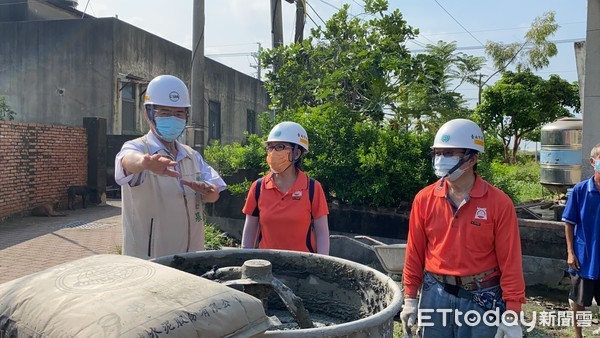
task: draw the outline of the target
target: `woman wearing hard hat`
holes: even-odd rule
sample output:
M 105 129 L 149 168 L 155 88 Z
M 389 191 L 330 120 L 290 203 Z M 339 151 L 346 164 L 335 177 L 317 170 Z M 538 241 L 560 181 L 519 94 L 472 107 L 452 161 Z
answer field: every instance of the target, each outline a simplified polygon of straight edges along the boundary
M 267 162 L 271 170 L 269 174 L 253 183 L 248 194 L 243 210 L 246 215 L 242 243 L 242 248 L 276 249 L 318 253 L 329 255 L 329 233 L 327 216 L 329 212 L 324 192 L 321 185 L 318 181 L 309 178 L 300 168 L 300 162 L 303 155 L 308 152 L 309 146 L 308 137 L 304 128 L 297 123 L 288 121 L 277 124 L 270 132 L 265 147 L 267 154 Z
M 115 158 L 115 180 L 122 188 L 123 254 L 146 259 L 180 253 L 204 250 L 204 229 L 202 204 L 209 202 L 215 202 L 226 185 L 217 172 L 205 162 L 200 154 L 188 146 L 176 140 L 183 133 L 191 106 L 187 87 L 179 78 L 169 75 L 162 75 L 153 79 L 148 85 L 145 97 L 145 119 L 151 129 L 145 136 L 126 142 Z
M 414 199 L 409 221 L 409 231 L 403 275 L 405 298 L 401 319 L 407 332 L 416 322 L 419 313 L 423 337 L 505 337 L 514 338 L 523 336 L 518 322 L 525 297 L 520 238 L 515 208 L 509 197 L 500 190 L 485 181 L 474 172 L 479 153 L 484 152 L 484 140 L 482 131 L 474 122 L 466 119 L 455 119 L 444 124 L 437 133 L 432 147 L 433 165 L 439 181 L 421 190 Z M 420 302 L 416 297 L 420 288 Z

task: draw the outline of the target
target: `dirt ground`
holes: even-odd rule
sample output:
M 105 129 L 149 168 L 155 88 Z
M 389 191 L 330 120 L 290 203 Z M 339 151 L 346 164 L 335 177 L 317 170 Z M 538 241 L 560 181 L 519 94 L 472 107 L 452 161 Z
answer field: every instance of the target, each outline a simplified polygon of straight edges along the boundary
M 534 313 L 537 317 L 536 321 L 537 325 L 532 330 L 528 332 L 526 327 L 523 328 L 523 338 L 561 338 L 574 337 L 574 329 L 570 326 L 561 325 L 558 319 L 558 313 L 565 313 L 570 309 L 568 301 L 568 284 L 564 283 L 561 287 L 556 289 L 540 286 L 527 287 L 526 292 L 526 303 L 523 307 L 527 321 L 532 321 Z M 589 337 L 600 336 L 600 320 L 599 307 L 596 305 L 587 309 L 592 313 L 591 325 L 583 327 L 584 336 Z M 556 314 L 554 325 L 542 325 L 540 317 L 551 313 Z M 402 325 L 398 316 L 395 320 L 394 338 L 403 338 Z
M 562 325 L 557 318 L 555 325 L 540 325 L 540 317 L 541 313 L 566 313 L 570 308 L 568 301 L 568 293 L 569 287 L 568 283 L 563 283 L 562 287 L 557 289 L 540 286 L 526 288 L 527 303 L 523 307 L 527 320 L 531 320 L 534 312 L 538 315 L 536 328 L 529 332 L 524 332 L 524 337 L 538 338 L 547 337 L 574 337 L 574 328 L 570 326 Z M 583 326 L 583 330 L 584 336 L 600 336 L 600 332 L 594 332 L 600 329 L 599 307 L 595 305 L 585 310 L 591 311 L 591 321 L 589 326 Z

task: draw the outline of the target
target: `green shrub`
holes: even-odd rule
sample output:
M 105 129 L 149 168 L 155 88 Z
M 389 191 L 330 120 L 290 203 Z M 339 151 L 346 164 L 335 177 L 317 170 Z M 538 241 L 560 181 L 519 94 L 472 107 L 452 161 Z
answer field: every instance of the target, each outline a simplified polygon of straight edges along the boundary
M 539 163 L 529 160 L 525 160 L 512 165 L 495 161 L 491 162 L 481 161 L 478 165 L 478 171 L 482 177 L 492 184 L 505 192 L 513 201 L 516 204 L 538 199 L 545 199 L 552 194 L 540 184 L 540 167 Z
M 303 170 L 322 183 L 328 200 L 355 206 L 396 207 L 402 202 L 411 202 L 418 191 L 436 180 L 431 163 L 430 147 L 433 141 L 433 135 L 428 133 L 417 134 L 403 129 L 397 130 L 386 124 L 369 121 L 352 112 L 325 106 L 317 108 L 307 108 L 300 113 L 280 112 L 274 121 L 268 119 L 266 114 L 261 115 L 262 130 L 270 130 L 273 125 L 284 120 L 291 120 L 300 123 L 308 132 L 310 141 L 309 152 L 303 159 Z M 528 157 L 521 156 L 516 164 L 512 165 L 500 162 L 503 158 L 501 142 L 487 139 L 486 152 L 481 154 L 477 170 L 482 177 L 506 193 L 516 204 L 548 197 L 552 194 L 540 184 L 540 166 Z M 240 169 L 256 169 L 268 171 L 265 159 L 264 142 L 265 138 L 250 134 L 246 146 L 238 143 L 223 146 L 216 142 L 205 150 L 205 159 L 222 174 L 230 174 Z M 242 183 L 229 185 L 229 189 L 233 195 L 246 195 L 252 182 L 246 180 Z
M 234 158 L 238 155 L 241 150 L 241 146 L 238 142 L 231 145 L 221 145 L 219 141 L 215 141 L 210 145 L 208 145 L 204 151 L 204 157 L 205 161 L 209 164 L 221 175 L 229 175 L 234 173 L 237 169 L 233 165 Z
M 310 138 L 310 151 L 304 163 L 307 173 L 321 182 L 329 200 L 336 200 L 341 203 L 352 205 L 362 205 L 378 207 L 396 207 L 403 201 L 412 201 L 416 193 L 434 179 L 429 148 L 433 139 L 429 134 L 417 134 L 404 130 L 396 130 L 384 122 L 380 123 L 366 119 L 356 112 L 337 107 L 322 106 L 290 117 L 306 128 Z
M 485 151 L 482 155 L 487 159 L 491 161 L 502 161 L 504 158 L 504 150 L 502 140 L 494 137 L 487 134 L 485 136 Z
M 215 141 L 204 150 L 204 159 L 221 175 L 230 175 L 236 172 L 240 169 L 249 169 L 266 168 L 265 161 L 266 154 L 263 143 L 263 139 L 256 135 L 252 134 L 247 137 L 247 144 L 243 145 L 237 142 L 229 145 L 221 145 L 219 141 Z
M 5 97 L 0 97 L 0 121 L 10 121 L 14 120 L 16 113 L 10 107 L 7 103 Z
M 218 250 L 225 246 L 230 247 L 237 246 L 233 239 L 227 236 L 227 234 L 220 231 L 212 224 L 205 224 L 205 249 L 210 250 Z
M 302 168 L 310 176 L 320 181 L 328 199 L 351 205 L 363 205 L 379 207 L 397 207 L 401 201 L 412 201 L 416 192 L 435 179 L 431 165 L 430 148 L 433 138 L 430 134 L 415 134 L 406 130 L 399 131 L 384 123 L 378 123 L 363 118 L 357 113 L 333 107 L 324 106 L 319 108 L 308 108 L 300 112 L 280 112 L 275 120 L 269 120 L 266 114 L 261 115 L 261 130 L 270 130 L 273 125 L 285 120 L 297 121 L 306 129 L 309 135 L 309 152 L 303 159 Z M 254 135 L 249 135 L 247 145 L 243 146 L 237 143 L 225 146 L 215 143 L 205 150 L 205 160 L 222 174 L 229 174 L 238 169 L 257 169 L 267 171 L 263 143 L 265 139 Z M 229 190 L 234 194 L 246 194 L 251 183 L 247 181 L 240 184 L 230 185 Z
M 252 182 L 253 181 L 249 181 L 245 178 L 243 183 L 232 184 L 228 185 L 228 189 L 234 197 L 235 196 L 246 196 L 251 186 Z

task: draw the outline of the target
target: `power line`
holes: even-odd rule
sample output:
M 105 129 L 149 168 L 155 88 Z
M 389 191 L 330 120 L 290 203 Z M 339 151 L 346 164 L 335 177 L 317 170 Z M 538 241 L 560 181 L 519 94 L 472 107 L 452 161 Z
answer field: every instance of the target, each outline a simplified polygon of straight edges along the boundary
M 481 45 L 484 46 L 484 44 L 480 41 L 468 30 L 455 18 L 436 0 L 433 1 L 438 4 L 456 23 L 462 28 L 474 39 Z
M 571 43 L 585 40 L 585 38 L 576 38 L 572 39 L 567 39 L 548 41 L 557 44 L 567 43 Z M 478 50 L 485 49 L 485 46 L 467 46 L 463 47 L 457 47 L 456 50 Z M 427 50 L 423 49 L 421 50 L 411 50 L 411 52 L 424 52 Z M 528 43 L 525 45 L 529 45 L 533 43 Z
M 252 55 L 253 52 L 233 52 L 231 53 L 223 53 L 207 54 L 204 56 L 213 57 L 232 57 L 247 56 Z M 420 49 L 411 50 L 412 53 L 426 52 L 425 44 L 416 40 L 407 40 L 412 43 L 424 48 Z M 549 41 L 556 44 L 571 43 L 584 40 L 586 40 L 582 38 L 578 38 L 580 39 L 574 38 L 576 39 L 568 39 Z M 466 50 L 480 50 L 486 48 L 481 46 L 467 46 L 463 47 L 457 47 L 456 49 L 457 51 Z M 317 25 L 310 15 L 306 14 L 309 18 L 315 25 Z M 253 43 L 247 43 L 250 44 L 255 44 Z
M 252 43 L 244 43 L 228 44 L 222 45 L 208 46 L 205 48 L 212 48 L 227 47 L 234 46 L 249 45 L 253 44 L 251 45 L 257 44 L 254 42 L 250 42 Z
M 318 0 L 321 2 L 339 11 L 341 9 L 323 0 Z
M 306 1 L 306 3 L 312 10 L 323 23 L 323 24 L 327 24 L 326 23 L 321 17 L 318 13 L 308 1 Z
M 474 33 L 492 32 L 501 31 L 518 30 L 529 29 L 530 27 L 523 26 L 523 27 L 502 28 L 492 29 L 474 30 L 470 32 Z M 447 35 L 465 34 L 469 32 L 461 31 L 459 32 L 451 32 L 437 33 L 433 33 L 427 34 L 428 36 Z M 578 24 L 585 23 L 583 20 L 579 22 L 560 23 L 557 25 L 565 25 Z M 419 35 L 422 36 L 424 35 Z
M 578 72 L 575 70 L 559 70 L 555 71 L 536 71 L 536 73 L 545 74 L 549 73 L 553 74 L 558 73 L 573 73 Z
M 426 36 L 424 35 L 419 35 L 419 37 L 421 37 L 427 40 L 432 44 L 435 45 L 436 43 L 434 42 Z
M 359 6 L 363 8 L 364 11 L 364 5 L 362 5 L 355 0 L 352 0 L 352 2 L 353 2 Z
M 86 17 L 85 16 L 86 11 L 88 6 L 90 2 L 90 0 L 88 0 L 84 9 L 84 10 L 82 14 L 82 18 Z
M 409 40 L 406 42 L 410 42 L 415 44 L 419 46 L 420 47 L 425 48 L 426 46 L 427 45 L 423 43 L 416 40 Z
M 247 56 L 251 56 L 252 54 L 252 52 L 237 52 L 235 53 L 223 53 L 211 54 L 207 54 L 204 56 L 211 57 L 232 57 Z
M 312 21 L 315 26 L 316 27 L 320 26 L 313 20 L 313 18 L 309 15 L 311 14 L 306 13 L 307 17 Z

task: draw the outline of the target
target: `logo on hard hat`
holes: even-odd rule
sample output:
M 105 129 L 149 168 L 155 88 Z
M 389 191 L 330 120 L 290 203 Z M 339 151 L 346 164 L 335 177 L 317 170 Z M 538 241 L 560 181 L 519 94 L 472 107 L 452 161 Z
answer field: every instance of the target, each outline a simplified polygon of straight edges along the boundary
M 180 100 L 180 96 L 178 92 L 174 91 L 170 93 L 169 94 L 169 98 L 172 102 L 176 102 Z
M 472 133 L 471 137 L 473 140 L 474 144 L 481 146 L 484 146 L 484 142 L 483 137 L 482 135 L 473 135 Z
M 443 141 L 444 143 L 449 141 L 450 140 L 450 136 L 446 134 L 444 135 L 442 135 L 441 139 L 442 143 Z
M 281 131 L 276 131 L 274 134 L 275 137 L 279 137 L 281 135 Z

